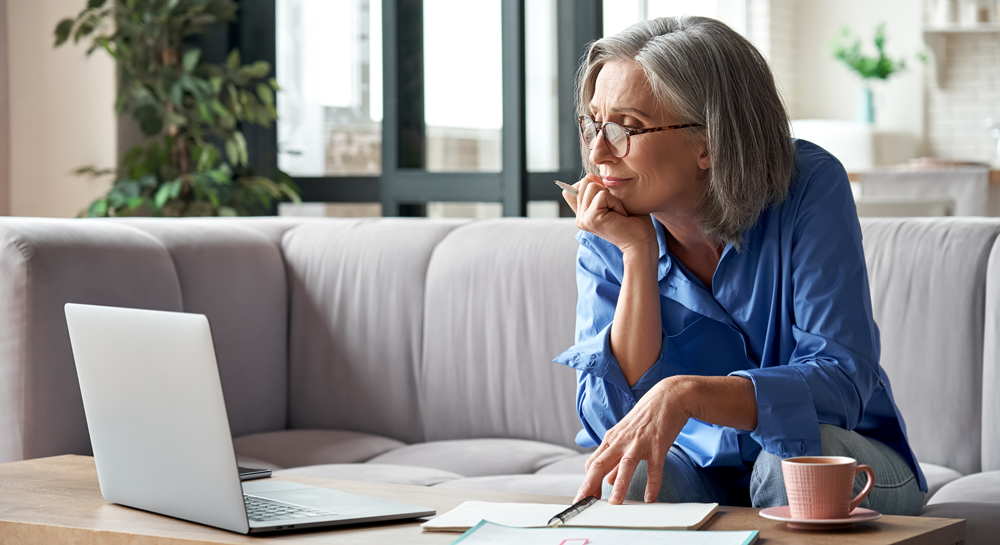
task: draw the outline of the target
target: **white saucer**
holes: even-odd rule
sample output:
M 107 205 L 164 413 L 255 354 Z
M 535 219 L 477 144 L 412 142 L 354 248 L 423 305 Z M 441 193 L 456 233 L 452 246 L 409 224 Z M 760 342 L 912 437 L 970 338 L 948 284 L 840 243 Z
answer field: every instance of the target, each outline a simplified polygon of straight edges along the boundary
M 813 519 L 793 519 L 791 515 L 789 505 L 762 509 L 759 513 L 761 517 L 785 522 L 789 528 L 807 530 L 829 530 L 850 528 L 856 523 L 876 520 L 882 517 L 882 514 L 872 510 L 861 508 L 854 509 L 846 519 L 817 520 Z

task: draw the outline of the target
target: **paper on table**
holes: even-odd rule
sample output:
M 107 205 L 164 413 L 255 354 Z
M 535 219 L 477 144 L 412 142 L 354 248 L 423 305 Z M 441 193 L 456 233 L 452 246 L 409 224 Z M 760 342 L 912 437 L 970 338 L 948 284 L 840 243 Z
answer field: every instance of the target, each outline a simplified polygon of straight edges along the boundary
M 693 530 L 702 526 L 718 509 L 718 504 L 687 503 L 683 504 L 654 503 L 648 504 L 630 504 L 614 506 L 603 500 L 596 503 L 569 520 L 564 526 L 569 527 L 636 528 L 664 530 Z M 469 501 L 423 524 L 424 531 L 464 531 L 475 526 L 482 520 L 513 527 L 532 528 L 543 528 L 554 515 L 570 506 L 566 505 L 499 503 Z
M 614 545 L 749 545 L 758 540 L 759 532 L 755 530 L 741 531 L 705 531 L 701 532 L 578 528 L 513 528 L 483 521 L 457 539 L 452 545 L 497 545 L 513 543 L 520 545 L 557 545 L 561 544 Z

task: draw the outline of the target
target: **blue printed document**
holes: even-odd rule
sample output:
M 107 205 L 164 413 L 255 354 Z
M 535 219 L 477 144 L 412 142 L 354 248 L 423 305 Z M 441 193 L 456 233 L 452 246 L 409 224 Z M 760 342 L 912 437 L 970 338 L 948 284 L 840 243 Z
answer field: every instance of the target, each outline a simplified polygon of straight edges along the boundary
M 750 545 L 758 540 L 758 530 L 741 531 L 680 531 L 658 530 L 630 530 L 599 528 L 575 528 L 569 527 L 547 528 L 529 528 L 511 527 L 483 521 L 460 536 L 452 545 L 498 545 L 515 543 L 519 545 Z

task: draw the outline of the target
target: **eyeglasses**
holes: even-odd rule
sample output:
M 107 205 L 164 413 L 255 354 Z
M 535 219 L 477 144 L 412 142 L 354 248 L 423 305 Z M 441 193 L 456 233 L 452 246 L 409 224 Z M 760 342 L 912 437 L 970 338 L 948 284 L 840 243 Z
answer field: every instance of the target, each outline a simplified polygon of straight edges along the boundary
M 624 158 L 630 151 L 630 136 L 654 132 L 704 126 L 700 124 L 690 123 L 643 129 L 628 128 L 612 122 L 599 123 L 589 116 L 579 116 L 579 122 L 581 138 L 588 149 L 594 150 L 594 142 L 599 132 L 603 134 L 604 140 L 612 154 L 619 158 Z

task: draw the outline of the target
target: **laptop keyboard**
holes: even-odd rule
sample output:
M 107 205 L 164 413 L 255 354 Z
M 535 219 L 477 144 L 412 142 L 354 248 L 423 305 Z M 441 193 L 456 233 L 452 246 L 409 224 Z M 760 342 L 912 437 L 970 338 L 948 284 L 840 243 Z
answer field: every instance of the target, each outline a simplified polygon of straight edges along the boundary
M 318 517 L 336 515 L 334 513 L 319 509 L 273 500 L 251 495 L 244 494 L 244 498 L 248 517 L 252 521 L 268 521 L 280 519 Z

